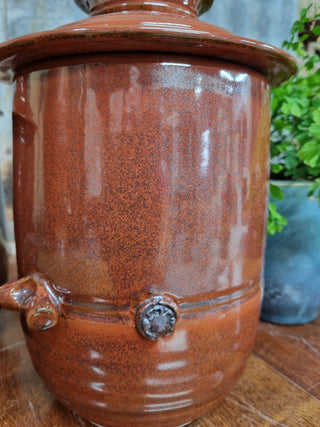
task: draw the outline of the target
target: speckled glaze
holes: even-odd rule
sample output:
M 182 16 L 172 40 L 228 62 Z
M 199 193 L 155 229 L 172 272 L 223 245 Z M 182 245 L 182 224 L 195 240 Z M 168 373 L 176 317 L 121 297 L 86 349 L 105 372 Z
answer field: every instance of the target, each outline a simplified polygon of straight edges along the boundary
M 241 374 L 253 345 L 260 309 L 268 180 L 269 84 L 281 82 L 296 69 L 291 59 L 275 48 L 239 38 L 196 20 L 194 14 L 167 2 L 167 12 L 132 5 L 126 14 L 118 12 L 91 18 L 56 30 L 24 37 L 0 46 L 0 59 L 3 73 L 13 70 L 15 83 L 14 116 L 14 201 L 19 280 L 0 289 L 0 302 L 5 308 L 20 309 L 28 346 L 35 368 L 58 400 L 87 419 L 104 426 L 182 426 L 209 411 L 226 395 Z M 92 1 L 85 5 L 89 10 L 100 2 Z M 106 2 L 99 3 L 104 12 Z

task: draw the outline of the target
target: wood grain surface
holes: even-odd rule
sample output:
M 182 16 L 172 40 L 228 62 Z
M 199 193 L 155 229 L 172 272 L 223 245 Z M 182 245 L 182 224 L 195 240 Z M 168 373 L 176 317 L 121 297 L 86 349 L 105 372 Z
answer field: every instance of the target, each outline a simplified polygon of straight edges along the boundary
M 249 359 L 244 373 L 235 388 L 213 412 L 192 423 L 189 427 L 256 427 L 282 426 L 289 427 L 320 427 L 320 319 L 304 326 L 282 326 L 261 322 L 253 353 Z M 59 404 L 51 395 L 33 368 L 25 344 L 18 313 L 0 310 L 0 427 L 52 427 L 77 426 L 86 427 L 92 425 Z M 12 269 L 11 274 L 16 274 Z

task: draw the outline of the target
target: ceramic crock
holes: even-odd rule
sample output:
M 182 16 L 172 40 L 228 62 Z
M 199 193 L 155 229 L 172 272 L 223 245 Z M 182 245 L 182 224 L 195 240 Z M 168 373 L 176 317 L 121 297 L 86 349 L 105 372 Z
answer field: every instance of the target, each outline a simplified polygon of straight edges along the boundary
M 277 205 L 279 212 L 287 218 L 288 222 L 281 233 L 272 236 L 268 236 L 267 243 L 265 267 L 265 285 L 261 316 L 265 320 L 282 324 L 301 324 L 309 322 L 317 318 L 320 313 L 320 265 L 319 261 L 320 245 L 320 212 L 318 200 L 307 196 L 313 184 L 309 181 L 274 181 L 282 190 L 284 197 L 282 201 L 274 201 Z
M 90 18 L 54 30 L 22 37 L 0 45 L 1 70 L 5 75 L 12 72 L 15 88 L 13 112 L 14 130 L 14 208 L 19 280 L 1 288 L 0 303 L 4 308 L 20 310 L 28 348 L 36 370 L 59 401 L 88 420 L 106 426 L 182 426 L 211 410 L 229 391 L 241 374 L 253 345 L 260 310 L 268 177 L 269 123 L 269 84 L 279 84 L 295 71 L 294 60 L 276 48 L 236 36 L 198 20 L 197 14 L 206 10 L 212 1 L 87 1 L 77 0 L 78 4 L 92 14 Z

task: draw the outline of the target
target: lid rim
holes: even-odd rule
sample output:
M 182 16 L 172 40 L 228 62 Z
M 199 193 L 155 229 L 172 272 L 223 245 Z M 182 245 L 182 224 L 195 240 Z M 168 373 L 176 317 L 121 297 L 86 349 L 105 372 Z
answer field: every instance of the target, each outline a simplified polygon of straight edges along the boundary
M 88 18 L 82 21 L 53 30 L 42 32 L 20 37 L 0 44 L 0 71 L 5 72 L 11 69 L 15 71 L 20 68 L 42 60 L 63 56 L 93 53 L 122 52 L 136 51 L 187 54 L 214 58 L 218 60 L 225 60 L 248 66 L 268 78 L 271 84 L 277 86 L 294 74 L 297 68 L 294 58 L 285 52 L 272 46 L 252 40 L 235 36 L 228 32 L 193 18 L 185 19 L 166 20 L 166 27 L 163 26 L 163 14 L 152 15 L 152 21 L 144 19 L 151 14 L 131 14 L 131 21 L 122 26 L 119 19 L 120 14 L 111 20 L 103 21 L 99 18 Z M 98 20 L 99 27 L 90 24 L 91 19 L 95 25 Z

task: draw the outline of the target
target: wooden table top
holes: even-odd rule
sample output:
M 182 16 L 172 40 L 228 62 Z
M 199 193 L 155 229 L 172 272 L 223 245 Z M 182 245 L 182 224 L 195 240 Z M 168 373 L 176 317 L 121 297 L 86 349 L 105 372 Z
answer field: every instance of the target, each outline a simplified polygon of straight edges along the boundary
M 320 427 L 320 318 L 315 322 L 301 326 L 281 326 L 260 322 L 254 350 L 248 361 L 246 370 L 234 389 L 213 412 L 192 423 L 189 427 L 245 427 L 253 426 Z M 18 313 L 0 310 L 0 426 L 11 427 L 54 427 L 75 426 L 88 427 L 92 425 L 65 408 L 54 399 L 34 370 L 25 344 Z

